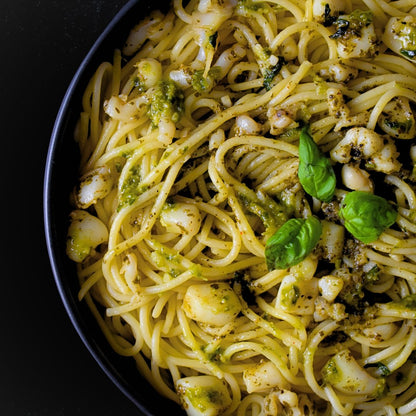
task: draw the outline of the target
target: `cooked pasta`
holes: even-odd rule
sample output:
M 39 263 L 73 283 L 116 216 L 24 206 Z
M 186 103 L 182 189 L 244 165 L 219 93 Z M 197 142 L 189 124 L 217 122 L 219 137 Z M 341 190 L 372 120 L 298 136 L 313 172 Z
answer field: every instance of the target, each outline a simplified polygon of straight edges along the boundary
M 133 28 L 123 48 L 114 52 L 114 59 L 99 66 L 86 89 L 75 137 L 80 149 L 80 179 L 71 196 L 74 207 L 68 231 L 67 254 L 77 264 L 80 283 L 79 299 L 86 302 L 115 352 L 131 359 L 159 393 L 182 405 L 188 415 L 353 415 L 372 416 L 416 415 L 416 142 L 416 0 L 262 0 L 174 0 L 169 12 L 154 11 Z

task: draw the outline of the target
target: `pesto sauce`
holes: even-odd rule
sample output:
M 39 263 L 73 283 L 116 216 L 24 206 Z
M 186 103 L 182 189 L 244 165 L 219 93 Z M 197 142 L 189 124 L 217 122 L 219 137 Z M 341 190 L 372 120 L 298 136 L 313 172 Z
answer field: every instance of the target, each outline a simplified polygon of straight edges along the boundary
M 126 206 L 131 205 L 135 202 L 140 195 L 148 189 L 140 185 L 141 181 L 140 168 L 137 166 L 133 166 L 130 170 L 128 175 L 122 186 L 121 191 L 119 198 L 119 205 L 118 210 Z
M 385 125 L 390 128 L 397 131 L 398 134 L 404 134 L 409 132 L 412 127 L 413 123 L 411 119 L 408 120 L 404 122 L 396 121 L 391 121 L 386 119 L 384 122 Z
M 336 363 L 335 359 L 332 358 L 327 362 L 323 368 L 322 367 L 321 373 L 323 377 L 323 381 L 324 385 L 337 383 L 341 380 L 342 376 L 340 372 Z
M 277 202 L 268 196 L 265 196 L 261 199 L 252 191 L 247 188 L 244 193 L 240 192 L 237 196 L 241 204 L 245 210 L 259 217 L 263 223 L 266 229 L 266 233 L 271 235 L 282 225 L 288 220 L 288 211 L 284 205 Z
M 217 407 L 224 405 L 224 397 L 220 392 L 213 388 L 208 388 L 196 387 L 194 388 L 188 388 L 185 394 L 191 403 L 193 407 L 197 409 L 202 413 L 209 409 L 214 405 Z
M 399 307 L 411 310 L 413 311 L 416 310 L 416 294 L 411 294 L 403 298 L 399 301 L 395 302 L 391 302 L 388 304 L 391 304 L 393 306 L 397 305 Z
M 157 127 L 162 119 L 170 120 L 175 123 L 179 121 L 184 111 L 184 94 L 174 81 L 167 80 L 165 81 L 160 81 L 150 96 L 150 104 L 147 113 L 152 122 L 153 126 Z
M 371 11 L 363 11 L 356 9 L 351 14 L 342 16 L 337 19 L 334 24 L 336 25 L 337 31 L 329 38 L 336 39 L 342 38 L 347 39 L 351 37 L 361 36 L 361 29 L 371 24 L 373 16 Z
M 299 287 L 293 284 L 283 289 L 281 295 L 282 295 L 281 300 L 282 304 L 287 307 L 289 307 L 295 305 L 299 299 L 300 293 Z
M 151 254 L 151 259 L 155 262 L 157 266 L 161 268 L 172 277 L 174 278 L 186 271 L 186 269 L 183 263 L 183 258 L 180 254 L 161 245 L 157 243 L 157 246 Z M 200 266 L 194 263 L 188 270 L 196 277 L 202 277 Z M 172 263 L 176 266 L 177 267 L 172 267 Z
M 220 79 L 221 75 L 221 68 L 217 66 L 211 68 L 208 72 L 207 77 L 204 77 L 204 70 L 197 70 L 193 73 L 192 78 L 192 86 L 194 90 L 200 93 L 206 93 L 210 92 L 215 85 L 216 82 Z
M 251 13 L 249 12 L 256 12 L 265 14 L 271 11 L 271 7 L 265 2 L 255 2 L 251 0 L 239 0 L 236 7 L 237 9 L 236 13 L 241 13 L 239 14 L 247 15 Z

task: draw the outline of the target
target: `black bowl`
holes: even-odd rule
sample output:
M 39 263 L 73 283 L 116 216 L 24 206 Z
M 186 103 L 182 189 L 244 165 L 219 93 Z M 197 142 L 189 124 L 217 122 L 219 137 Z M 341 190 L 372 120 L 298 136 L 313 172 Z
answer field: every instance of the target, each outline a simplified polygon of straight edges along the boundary
M 105 61 L 112 61 L 114 49 L 122 47 L 131 28 L 154 9 L 167 9 L 167 0 L 154 0 L 150 3 L 145 0 L 130 0 L 118 13 L 103 32 L 85 58 L 76 73 L 65 95 L 56 119 L 51 138 L 45 170 L 44 187 L 44 217 L 47 246 L 53 272 L 57 287 L 67 312 L 80 337 L 92 355 L 104 371 L 125 395 L 138 407 L 138 411 L 145 415 L 165 415 L 168 411 L 171 416 L 184 414 L 182 409 L 174 403 L 160 396 L 139 373 L 132 358 L 121 357 L 112 350 L 84 301 L 79 303 L 77 296 L 79 288 L 75 265 L 66 257 L 65 250 L 69 214 L 71 210 L 69 196 L 78 177 L 79 156 L 78 149 L 74 139 L 74 129 L 81 110 L 81 101 L 84 90 L 99 64 Z

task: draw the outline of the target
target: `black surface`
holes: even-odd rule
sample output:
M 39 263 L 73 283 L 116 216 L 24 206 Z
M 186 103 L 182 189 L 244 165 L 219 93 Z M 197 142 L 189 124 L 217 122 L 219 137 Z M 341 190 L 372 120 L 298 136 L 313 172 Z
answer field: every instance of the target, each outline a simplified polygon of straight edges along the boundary
M 43 227 L 42 205 L 43 175 L 49 140 L 58 110 L 67 88 L 77 68 L 95 40 L 113 16 L 127 1 L 70 0 L 60 1 L 44 0 L 32 1 L 14 0 L 0 6 L 1 82 L 1 173 L 2 177 L 0 258 L 2 262 L 0 316 L 2 332 L 0 347 L 0 416 L 25 415 L 29 416 L 70 415 L 140 415 L 139 411 L 108 378 L 93 359 L 71 324 L 58 293 L 52 274 L 46 249 Z

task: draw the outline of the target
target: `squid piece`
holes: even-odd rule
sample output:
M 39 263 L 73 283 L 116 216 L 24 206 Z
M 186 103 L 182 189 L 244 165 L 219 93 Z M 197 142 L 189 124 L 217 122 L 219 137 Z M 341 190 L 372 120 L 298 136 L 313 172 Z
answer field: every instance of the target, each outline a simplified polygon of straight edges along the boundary
M 247 389 L 247 393 L 259 392 L 263 392 L 268 390 L 272 388 L 284 389 L 289 387 L 288 383 L 274 363 L 270 362 L 264 362 L 256 365 L 252 367 L 246 369 L 243 373 L 243 379 Z
M 333 356 L 325 365 L 322 370 L 323 379 L 325 384 L 329 384 L 331 385 L 341 392 L 347 394 L 360 394 L 375 398 L 380 397 L 386 387 L 384 378 L 378 379 L 372 376 L 359 365 L 349 350 L 345 349 Z
M 196 205 L 176 202 L 172 204 L 165 204 L 165 205 L 160 214 L 160 222 L 166 229 L 169 232 L 181 234 L 196 235 L 200 229 L 201 221 L 201 215 Z
M 218 416 L 223 414 L 232 402 L 226 383 L 214 376 L 207 375 L 201 376 L 192 376 L 179 379 L 176 383 L 176 389 L 184 408 L 189 416 Z
M 366 171 L 361 169 L 357 166 L 353 164 L 346 164 L 342 166 L 341 174 L 342 180 L 344 185 L 349 189 L 356 190 L 373 193 L 374 187 L 373 181 L 370 178 L 370 174 Z
M 366 168 L 389 174 L 398 171 L 402 165 L 397 159 L 399 155 L 393 141 L 389 138 L 384 138 L 372 130 L 362 127 L 355 127 L 348 130 L 344 138 L 330 151 L 331 158 L 335 161 L 346 165 L 351 159 L 358 160 L 363 159 L 367 161 Z
M 75 196 L 76 205 L 80 208 L 85 209 L 94 204 L 99 200 L 107 196 L 113 188 L 113 180 L 110 169 L 104 166 L 103 166 L 90 171 L 81 178 L 80 184 Z
M 237 295 L 227 283 L 221 282 L 217 283 L 209 283 L 190 285 L 186 291 L 183 302 L 183 309 L 188 318 L 195 320 L 204 324 L 215 326 L 223 326 L 233 321 L 241 310 L 241 304 Z
M 98 246 L 103 243 L 108 241 L 108 230 L 104 223 L 98 218 L 83 210 L 76 210 L 70 213 L 70 217 L 71 223 L 68 229 L 68 234 L 66 252 L 70 259 L 78 263 L 83 262 L 94 250 Z
M 416 17 L 410 15 L 403 17 L 391 17 L 386 26 L 382 39 L 385 44 L 394 52 L 403 57 L 413 62 L 416 62 Z

